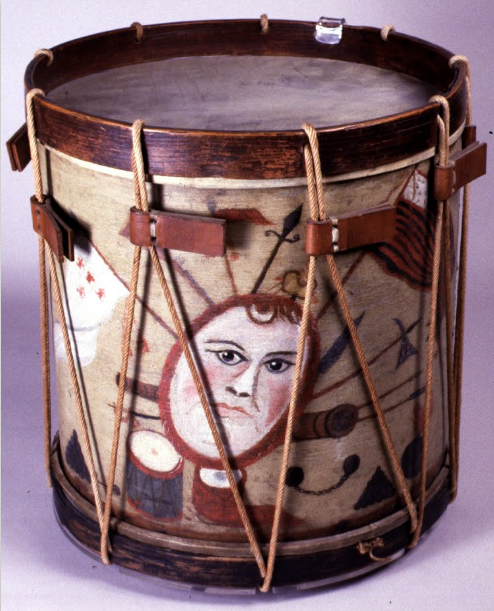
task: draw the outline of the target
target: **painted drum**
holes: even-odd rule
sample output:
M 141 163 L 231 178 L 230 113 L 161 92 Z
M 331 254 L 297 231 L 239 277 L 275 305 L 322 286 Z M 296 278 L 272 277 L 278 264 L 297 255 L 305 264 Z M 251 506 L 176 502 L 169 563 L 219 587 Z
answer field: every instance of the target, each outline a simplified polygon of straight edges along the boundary
M 449 152 L 461 151 L 465 121 L 466 69 L 461 62 L 449 68 L 450 51 L 392 31 L 385 42 L 377 29 L 343 26 L 341 42 L 329 45 L 316 39 L 314 22 L 272 21 L 266 34 L 254 20 L 168 24 L 144 27 L 142 40 L 131 27 L 55 46 L 53 63 L 38 55 L 27 68 L 26 87 L 45 90 L 33 100 L 45 190 L 74 232 L 74 258 L 61 264 L 64 305 L 81 382 L 99 494 L 106 497 L 133 254 L 131 212 L 134 202 L 131 123 L 142 118 L 148 197 L 153 213 L 170 212 L 170 220 L 154 216 L 156 229 L 176 218 L 185 223 L 177 238 L 184 248 L 156 248 L 254 534 L 267 557 L 307 283 L 306 225 L 310 215 L 303 147 L 309 142 L 301 124 L 312 123 L 318 132 L 326 214 L 340 222 L 340 239 L 348 218 L 347 241 L 334 256 L 354 322 L 357 328 L 407 490 L 418 503 L 425 425 L 428 429 L 424 533 L 444 512 L 450 497 L 450 423 L 448 414 L 445 264 L 440 271 L 430 419 L 424 411 L 437 207 L 432 190 L 440 105 L 428 101 L 433 94 L 445 95 L 451 110 Z M 254 592 L 262 581 L 179 338 L 147 251 L 143 247 L 112 499 L 111 562 L 201 590 L 222 588 Z M 301 367 L 272 586 L 276 589 L 331 583 L 368 572 L 401 555 L 411 541 L 410 516 L 323 256 L 318 261 Z M 59 320 L 55 313 L 53 322 L 60 429 L 52 453 L 55 505 L 60 524 L 88 550 L 99 554 L 100 538 L 94 493 Z M 213 256 L 193 252 L 199 224 L 219 221 L 225 233 L 225 255 Z M 450 270 L 457 270 L 459 194 L 449 203 Z M 392 224 L 380 216 L 366 217 L 367 211 L 385 210 Z M 354 218 L 361 224 L 352 235 Z
M 128 447 L 128 458 L 126 474 L 126 490 L 129 503 L 135 510 L 145 516 L 149 516 L 164 520 L 179 519 L 182 514 L 183 484 L 183 460 L 170 443 L 162 434 L 148 430 L 139 430 L 134 432 L 129 436 Z

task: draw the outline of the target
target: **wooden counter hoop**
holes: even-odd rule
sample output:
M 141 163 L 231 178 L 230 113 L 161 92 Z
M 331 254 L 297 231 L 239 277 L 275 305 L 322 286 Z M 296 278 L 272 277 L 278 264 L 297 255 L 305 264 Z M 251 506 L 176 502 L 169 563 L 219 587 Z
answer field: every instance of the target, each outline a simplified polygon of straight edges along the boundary
M 119 529 L 118 524 L 112 534 L 112 560 L 117 565 L 173 582 L 183 588 L 183 582 L 188 583 L 191 589 L 205 590 L 209 588 L 250 589 L 254 590 L 260 585 L 258 569 L 252 557 L 227 556 L 223 553 L 220 557 L 200 550 L 200 545 L 196 552 L 178 550 L 152 544 L 149 540 L 129 537 L 125 529 Z M 300 584 L 305 588 L 312 583 L 316 587 L 320 582 L 333 581 L 348 573 L 362 574 L 376 569 L 387 563 L 376 563 L 367 555 L 361 555 L 354 544 L 342 547 L 312 551 L 309 545 L 307 554 L 280 555 L 277 560 L 273 581 L 273 588 L 290 587 L 296 589 Z M 63 474 L 58 453 L 58 441 L 56 438 L 52 452 L 52 465 L 55 511 L 62 527 L 91 553 L 99 554 L 100 531 L 97 522 L 78 507 L 70 497 L 77 492 L 72 488 L 68 494 L 66 488 L 71 486 Z M 436 488 L 426 504 L 422 533 L 428 531 L 445 511 L 448 505 L 448 478 L 446 477 Z M 377 553 L 381 556 L 393 556 L 406 548 L 410 538 L 410 522 L 406 521 L 383 535 L 384 545 Z
M 396 33 L 384 45 L 378 28 L 345 26 L 341 42 L 335 46 L 318 43 L 314 35 L 314 24 L 309 22 L 270 21 L 269 35 L 260 37 L 258 20 L 239 20 L 169 24 L 146 27 L 146 38 L 136 44 L 134 27 L 117 30 L 68 42 L 53 48 L 54 62 L 49 66 L 41 55 L 32 60 L 26 72 L 26 91 L 39 86 L 46 92 L 47 98 L 37 97 L 34 101 L 36 127 L 40 142 L 69 156 L 108 167 L 130 171 L 131 128 L 129 124 L 88 115 L 64 108 L 50 100 L 50 91 L 68 81 L 111 68 L 171 58 L 210 55 L 300 56 L 362 63 L 418 78 L 439 88 L 448 100 L 451 111 L 451 133 L 460 129 L 465 117 L 465 67 L 461 64 L 452 68 L 447 65 L 452 53 L 419 39 Z M 146 126 L 144 136 L 149 174 L 182 177 L 212 177 L 262 179 L 299 178 L 305 175 L 302 150 L 306 139 L 303 131 L 229 131 L 193 130 Z M 436 118 L 439 105 L 429 104 L 420 108 L 378 119 L 363 121 L 350 125 L 318 126 L 322 171 L 325 176 L 363 170 L 402 160 L 434 148 L 437 141 Z M 25 149 L 26 139 L 21 132 L 10 148 L 17 170 L 26 165 Z

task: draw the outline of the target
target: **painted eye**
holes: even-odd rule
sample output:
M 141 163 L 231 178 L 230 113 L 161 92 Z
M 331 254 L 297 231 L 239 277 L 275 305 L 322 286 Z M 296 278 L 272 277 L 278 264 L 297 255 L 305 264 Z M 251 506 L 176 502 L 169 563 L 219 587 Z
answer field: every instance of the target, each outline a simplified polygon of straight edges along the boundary
M 226 350 L 220 351 L 215 352 L 218 359 L 223 363 L 227 365 L 236 365 L 246 360 L 244 356 L 242 356 L 239 352 L 232 350 Z
M 286 371 L 294 364 L 284 359 L 278 358 L 274 358 L 264 363 L 267 370 L 271 373 L 275 374 L 282 373 Z

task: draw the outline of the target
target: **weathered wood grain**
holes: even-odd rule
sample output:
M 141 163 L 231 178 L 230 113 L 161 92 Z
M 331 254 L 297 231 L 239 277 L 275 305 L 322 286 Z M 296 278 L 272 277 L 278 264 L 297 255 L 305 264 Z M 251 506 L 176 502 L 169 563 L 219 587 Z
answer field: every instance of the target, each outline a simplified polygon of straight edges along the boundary
M 109 68 L 170 58 L 203 55 L 290 55 L 333 59 L 366 64 L 400 72 L 420 79 L 436 87 L 447 96 L 451 108 L 451 132 L 457 131 L 465 118 L 465 71 L 462 65 L 451 70 L 447 65 L 452 54 L 438 47 L 404 35 L 393 34 L 385 44 L 381 39 L 377 28 L 345 27 L 342 42 L 337 46 L 322 45 L 314 39 L 314 23 L 272 21 L 269 36 L 260 36 L 258 21 L 226 21 L 160 25 L 145 28 L 145 40 L 137 45 L 133 28 L 101 34 L 65 43 L 54 48 L 54 61 L 49 67 L 43 57 L 38 57 L 29 64 L 25 80 L 26 90 L 40 86 L 47 93 L 66 82 Z M 303 131 L 250 131 L 232 132 L 168 129 L 154 125 L 143 130 L 149 173 L 185 177 L 211 177 L 263 179 L 300 177 L 305 175 L 302 151 L 306 138 Z M 406 158 L 433 147 L 437 137 L 436 117 L 439 110 L 439 104 L 429 105 L 381 119 L 353 123 L 349 125 L 323 127 L 319 130 L 322 167 L 325 176 L 369 168 Z M 131 125 L 69 110 L 46 99 L 36 98 L 34 102 L 39 139 L 45 144 L 73 157 L 123 170 L 131 170 Z

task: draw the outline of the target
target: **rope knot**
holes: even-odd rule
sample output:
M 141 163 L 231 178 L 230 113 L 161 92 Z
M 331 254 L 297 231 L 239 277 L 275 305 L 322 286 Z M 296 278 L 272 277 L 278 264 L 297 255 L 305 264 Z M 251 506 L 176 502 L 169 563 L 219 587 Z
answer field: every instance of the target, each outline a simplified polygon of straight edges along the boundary
M 135 29 L 136 30 L 135 41 L 138 43 L 142 42 L 142 41 L 144 37 L 144 29 L 141 23 L 137 22 L 133 22 L 130 27 Z
M 462 62 L 466 64 L 468 67 L 469 62 L 467 57 L 463 55 L 453 55 L 449 60 L 448 64 L 451 69 L 456 63 Z
M 260 20 L 261 34 L 266 35 L 269 31 L 269 22 L 267 14 L 262 14 L 260 18 Z
M 379 557 L 374 555 L 374 551 L 375 549 L 384 547 L 384 541 L 380 536 L 370 541 L 364 542 L 359 542 L 357 546 L 358 551 L 362 555 L 368 554 L 371 559 L 376 562 L 381 562 L 389 560 L 387 557 Z
M 451 69 L 457 63 L 464 63 L 466 70 L 466 84 L 467 106 L 467 118 L 466 116 L 467 125 L 472 125 L 472 111 L 471 88 L 471 71 L 469 61 L 467 57 L 463 55 L 453 55 L 449 60 L 448 64 Z
M 53 63 L 54 56 L 53 52 L 50 50 L 45 48 L 41 48 L 35 52 L 34 57 L 40 56 L 44 56 L 47 57 L 47 65 L 51 65 L 52 61 Z
M 437 120 L 440 134 L 439 145 L 439 155 L 441 164 L 446 165 L 449 160 L 449 148 L 450 126 L 450 108 L 448 99 L 441 95 L 434 95 L 428 100 L 432 103 L 437 103 L 441 105 L 442 109 L 442 117 L 438 115 Z
M 395 27 L 391 24 L 387 24 L 382 27 L 380 34 L 381 38 L 383 41 L 387 41 L 388 39 L 389 34 L 391 31 L 395 31 Z

